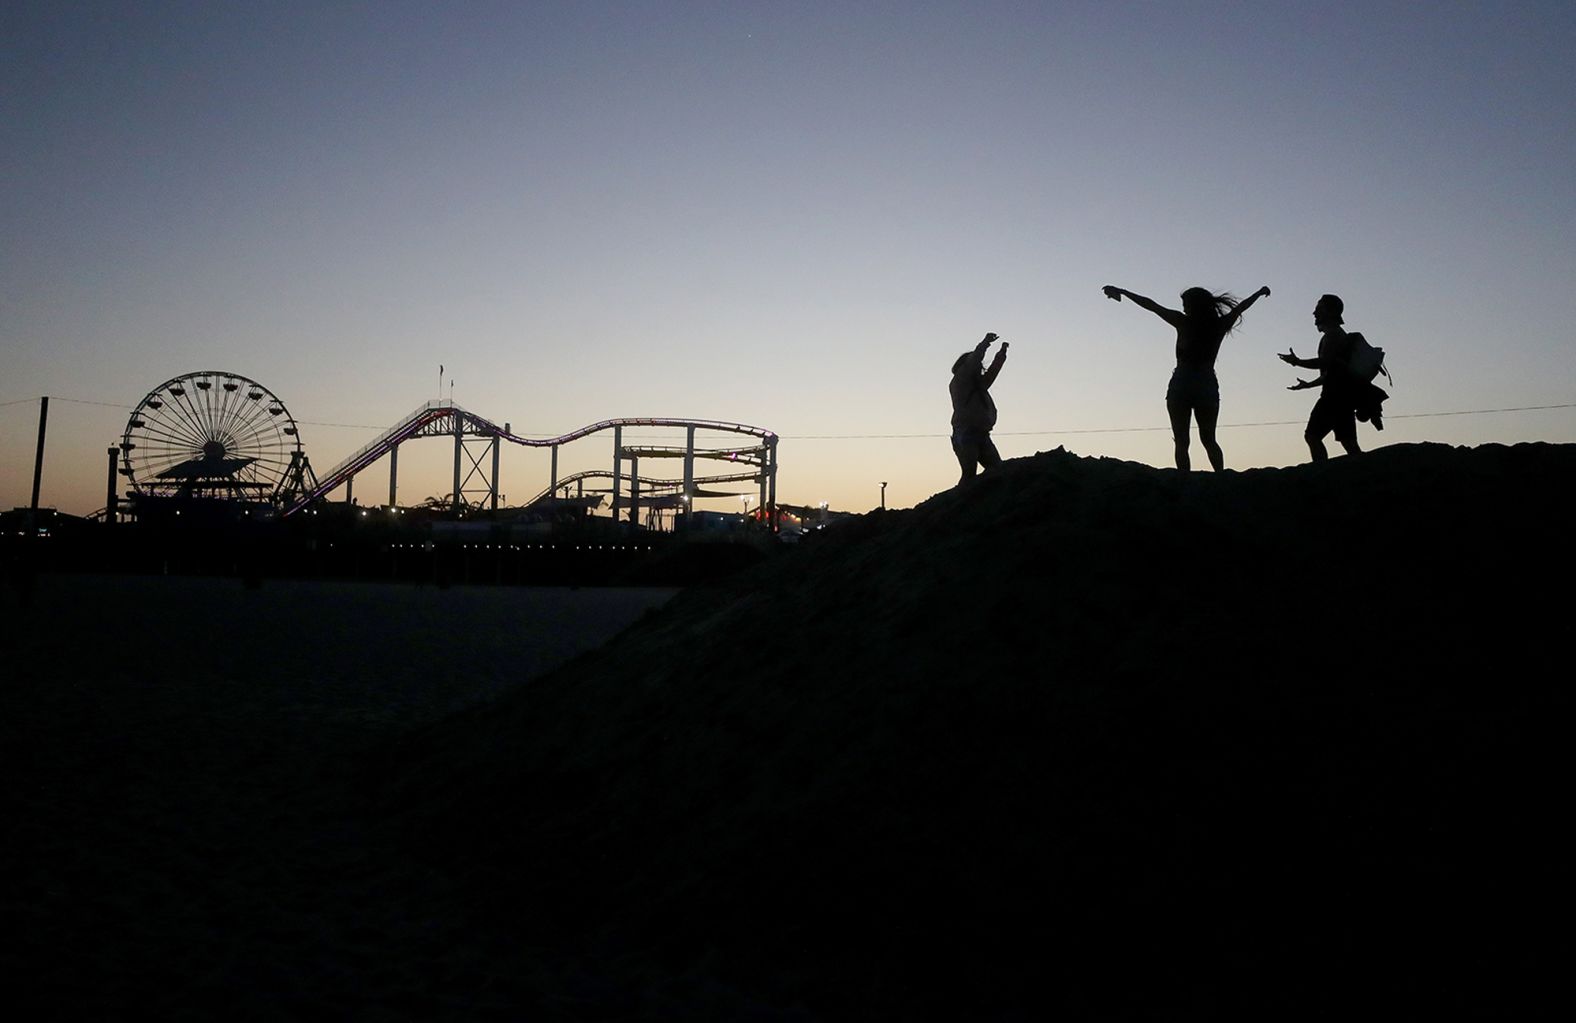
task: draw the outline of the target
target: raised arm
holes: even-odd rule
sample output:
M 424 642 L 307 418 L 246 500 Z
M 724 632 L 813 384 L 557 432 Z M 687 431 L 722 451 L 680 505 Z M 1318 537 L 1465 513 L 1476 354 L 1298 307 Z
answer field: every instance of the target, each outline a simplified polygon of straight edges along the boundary
M 1007 342 L 1002 342 L 991 364 L 980 380 L 985 388 L 990 388 L 1004 364 L 1009 346 Z
M 1226 330 L 1230 330 L 1245 311 L 1250 307 L 1261 297 L 1268 297 L 1271 293 L 1268 287 L 1264 286 L 1237 305 L 1225 319 Z
M 1119 301 L 1124 297 L 1128 298 L 1140 307 L 1153 313 L 1173 326 L 1179 326 L 1185 319 L 1183 312 L 1164 307 L 1150 299 L 1127 290 L 1108 285 L 1103 287 L 1103 293 L 1112 300 Z
M 986 334 L 970 353 L 966 353 L 966 357 L 955 365 L 954 373 L 976 376 L 982 372 L 985 352 L 988 348 L 999 336 L 992 332 Z

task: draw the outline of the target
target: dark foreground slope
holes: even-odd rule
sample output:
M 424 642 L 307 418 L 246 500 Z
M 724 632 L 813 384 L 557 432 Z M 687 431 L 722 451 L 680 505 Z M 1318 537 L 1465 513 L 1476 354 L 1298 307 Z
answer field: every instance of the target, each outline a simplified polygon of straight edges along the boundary
M 602 650 L 490 707 L 410 737 L 368 773 L 394 839 L 459 886 L 477 925 L 516 944 L 520 970 L 541 969 L 547 1005 L 569 1015 L 1037 1016 L 1047 1010 L 1295 1008 L 1324 1003 L 1432 1007 L 1533 997 L 1556 962 L 1535 924 L 1567 919 L 1559 819 L 1565 809 L 1573 447 L 1461 448 L 1399 446 L 1322 466 L 1194 476 L 1054 452 L 1008 463 L 1000 472 L 906 512 L 869 515 L 723 588 L 685 593 Z

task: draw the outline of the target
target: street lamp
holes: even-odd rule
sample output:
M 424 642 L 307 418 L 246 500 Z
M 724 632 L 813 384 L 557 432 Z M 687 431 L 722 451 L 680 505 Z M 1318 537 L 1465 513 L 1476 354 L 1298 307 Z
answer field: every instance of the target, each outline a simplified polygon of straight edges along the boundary
M 888 485 L 888 481 L 881 481 L 879 485 L 881 486 L 880 501 L 880 508 L 884 511 L 886 507 L 885 502 L 885 491 Z

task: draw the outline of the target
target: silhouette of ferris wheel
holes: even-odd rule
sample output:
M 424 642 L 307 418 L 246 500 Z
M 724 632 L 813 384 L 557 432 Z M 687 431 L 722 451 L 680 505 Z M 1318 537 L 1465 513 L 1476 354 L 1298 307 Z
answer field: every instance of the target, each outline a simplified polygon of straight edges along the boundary
M 266 387 L 240 374 L 212 370 L 190 373 L 170 379 L 147 393 L 129 418 L 120 445 L 122 464 L 120 471 L 138 495 L 150 497 L 207 498 L 278 504 L 290 499 L 299 484 L 302 455 L 297 424 L 281 400 Z

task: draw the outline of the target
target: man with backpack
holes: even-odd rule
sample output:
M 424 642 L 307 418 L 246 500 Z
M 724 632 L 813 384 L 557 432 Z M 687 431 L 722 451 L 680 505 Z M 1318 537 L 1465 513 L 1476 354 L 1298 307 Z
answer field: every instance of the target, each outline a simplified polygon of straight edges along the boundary
M 1383 430 L 1381 404 L 1389 395 L 1371 382 L 1383 368 L 1383 351 L 1371 346 L 1360 333 L 1347 333 L 1343 326 L 1344 303 L 1336 295 L 1326 294 L 1319 299 L 1313 312 L 1316 327 L 1322 333 L 1317 356 L 1312 359 L 1300 359 L 1292 349 L 1278 357 L 1292 366 L 1320 369 L 1320 376 L 1311 381 L 1299 378 L 1289 390 L 1321 387 L 1321 395 L 1313 407 L 1304 435 L 1314 462 L 1322 462 L 1328 458 L 1323 439 L 1332 432 L 1348 454 L 1360 453 L 1356 429 L 1357 420 L 1371 421 L 1376 429 Z

